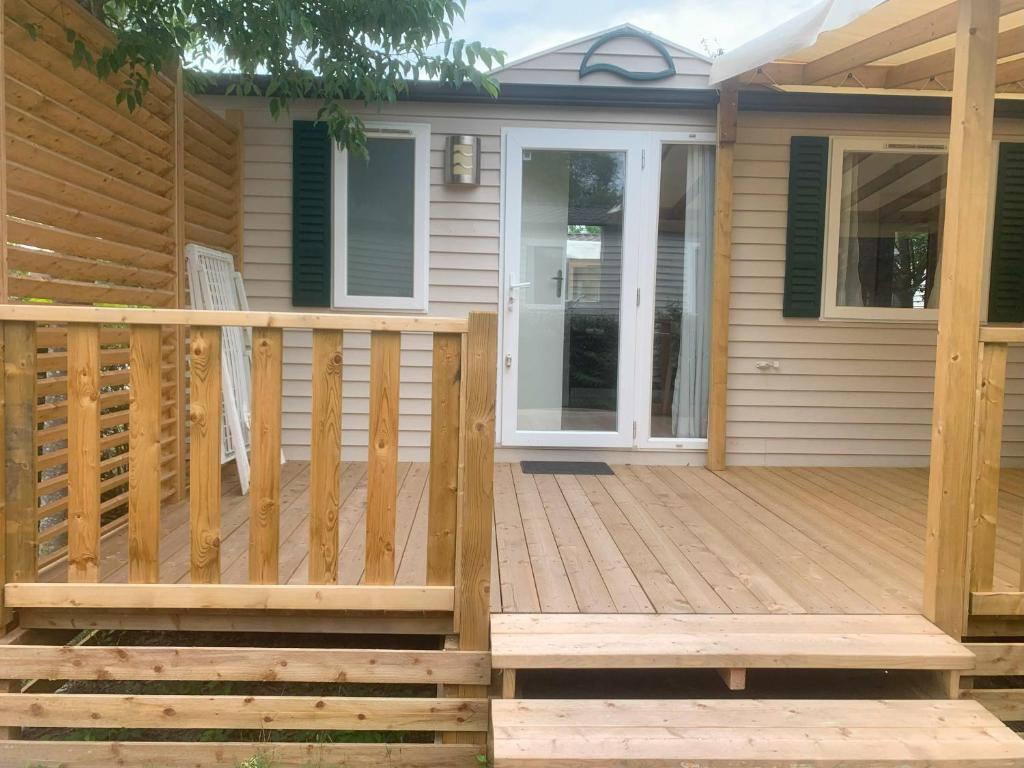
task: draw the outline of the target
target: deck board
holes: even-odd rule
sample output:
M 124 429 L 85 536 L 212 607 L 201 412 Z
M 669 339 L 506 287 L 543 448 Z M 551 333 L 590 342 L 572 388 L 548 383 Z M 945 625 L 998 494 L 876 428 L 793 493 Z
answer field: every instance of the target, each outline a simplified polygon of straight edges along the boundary
M 606 767 L 699 765 L 733 768 L 740 766 L 915 766 L 1016 766 L 1024 759 L 1024 741 L 973 701 L 803 701 L 730 700 L 609 701 L 599 700 L 497 700 L 493 702 L 494 764 L 497 768 L 532 768 L 536 766 Z
M 921 612 L 927 470 L 892 468 L 734 468 L 718 473 L 695 467 L 616 465 L 612 476 L 524 475 L 518 464 L 497 464 L 495 474 L 495 509 L 492 611 L 511 613 L 903 614 Z M 396 582 L 405 585 L 425 584 L 428 466 L 404 463 L 399 465 L 396 546 Z M 308 463 L 290 460 L 282 469 L 280 578 L 284 583 L 305 584 L 308 574 Z M 340 583 L 361 583 L 365 559 L 366 466 L 348 462 L 343 469 L 339 529 Z M 1024 526 L 1024 469 L 1003 470 L 995 578 L 995 589 L 1014 589 Z M 248 503 L 228 466 L 224 474 L 222 509 L 222 582 L 239 584 L 247 579 Z M 187 503 L 165 505 L 161 512 L 160 572 L 162 583 L 186 583 L 189 571 Z M 127 582 L 127 530 L 119 529 L 102 540 L 101 578 L 106 582 Z M 64 581 L 67 567 L 59 562 L 42 573 L 43 580 Z

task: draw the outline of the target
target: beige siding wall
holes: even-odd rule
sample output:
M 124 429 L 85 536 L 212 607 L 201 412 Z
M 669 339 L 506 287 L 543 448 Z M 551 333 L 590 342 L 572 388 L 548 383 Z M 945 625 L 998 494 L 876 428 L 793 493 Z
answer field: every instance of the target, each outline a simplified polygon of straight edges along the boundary
M 734 464 L 925 465 L 928 461 L 936 329 L 935 324 L 867 323 L 788 319 L 781 317 L 785 250 L 789 143 L 791 135 L 839 135 L 944 137 L 949 120 L 914 117 L 742 113 L 736 150 L 729 373 L 728 458 Z M 1014 460 L 1024 456 L 1024 353 L 1014 349 L 1010 363 L 1004 453 Z M 1024 125 L 999 121 L 996 135 L 1021 141 Z M 778 372 L 759 372 L 755 365 L 760 360 L 779 360 Z
M 742 113 L 737 146 L 729 372 L 729 461 L 738 464 L 926 465 L 928 456 L 935 340 L 935 324 L 871 323 L 784 319 L 782 313 L 789 142 L 793 134 L 943 137 L 947 121 L 933 118 L 765 113 Z M 406 103 L 387 110 L 383 117 L 431 124 L 431 252 L 429 297 L 431 314 L 463 316 L 473 309 L 495 309 L 499 297 L 500 136 L 502 127 L 527 125 L 578 129 L 711 130 L 714 116 L 709 112 L 630 111 Z M 261 101 L 244 101 L 246 116 L 246 227 L 245 280 L 253 309 L 290 310 L 291 121 L 273 122 Z M 430 353 L 424 338 L 406 337 L 403 343 L 401 434 L 404 459 L 425 458 L 429 439 Z M 286 453 L 292 458 L 308 457 L 310 406 L 310 339 L 303 333 L 287 333 L 284 415 Z M 368 337 L 351 333 L 346 342 L 343 436 L 347 458 L 365 456 L 368 406 Z M 473 133 L 483 137 L 482 185 L 474 190 L 442 185 L 442 148 L 446 134 Z M 1012 351 L 1004 449 L 1008 459 L 1024 459 L 1024 350 Z M 1000 121 L 996 131 L 1003 138 L 1024 137 L 1023 127 Z M 760 373 L 754 365 L 760 360 L 779 360 L 778 372 Z M 297 108 L 293 118 L 311 118 L 312 108 Z M 229 102 L 209 97 L 206 102 L 219 109 Z M 630 454 L 619 451 L 606 457 L 627 460 Z M 702 461 L 702 455 L 689 454 L 677 460 Z M 650 454 L 631 454 L 641 461 L 653 458 Z
M 668 110 L 597 110 L 580 108 L 510 107 L 493 104 L 474 105 L 402 103 L 379 113 L 364 114 L 365 119 L 429 122 L 431 129 L 430 269 L 429 312 L 435 315 L 464 316 L 473 309 L 496 309 L 499 295 L 500 139 L 503 127 L 521 126 L 584 129 L 708 131 L 714 127 L 714 112 L 679 113 Z M 294 107 L 291 117 L 274 122 L 262 101 L 207 97 L 206 102 L 216 109 L 241 108 L 245 110 L 245 282 L 252 309 L 291 311 L 291 119 L 312 119 L 316 112 L 312 105 Z M 429 445 L 430 349 L 425 337 L 407 335 L 403 338 L 400 434 L 404 460 L 424 459 Z M 291 458 L 308 458 L 311 385 L 311 340 L 308 334 L 290 331 L 286 336 L 283 428 L 285 452 Z M 369 340 L 365 334 L 348 334 L 345 347 L 343 441 L 346 459 L 365 458 L 367 441 Z M 442 181 L 444 137 L 459 132 L 482 136 L 482 184 L 477 188 L 446 187 Z

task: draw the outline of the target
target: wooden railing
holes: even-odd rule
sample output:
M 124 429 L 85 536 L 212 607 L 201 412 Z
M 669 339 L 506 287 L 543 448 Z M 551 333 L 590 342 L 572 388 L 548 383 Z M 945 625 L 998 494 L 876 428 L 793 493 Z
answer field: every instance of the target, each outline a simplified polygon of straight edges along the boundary
M 970 547 L 969 580 L 970 596 L 969 615 L 975 617 L 1024 617 L 1024 549 L 1012 556 L 1011 565 L 1017 569 L 1015 589 L 994 591 L 996 566 L 999 550 L 997 542 L 1002 441 L 1008 353 L 1010 345 L 1024 345 L 1024 326 L 984 326 L 980 333 L 981 350 L 978 395 L 975 414 L 970 520 Z
M 490 575 L 496 352 L 496 319 L 493 313 L 472 313 L 468 320 L 447 318 L 7 305 L 0 308 L 4 337 L 6 469 L 6 606 L 31 619 L 32 611 L 232 610 L 351 611 L 450 615 L 465 648 L 486 650 Z M 40 328 L 67 328 L 69 500 L 67 582 L 39 584 L 37 556 L 35 411 L 39 397 L 35 359 Z M 433 354 L 428 522 L 426 540 L 409 545 L 426 547 L 426 583 L 416 586 L 395 586 L 400 353 L 402 333 L 432 335 Z M 228 325 L 253 328 L 251 484 L 249 494 L 248 585 L 218 585 L 221 573 L 221 330 Z M 307 586 L 279 586 L 283 332 L 285 328 L 311 331 L 313 343 Z M 161 340 L 167 328 L 187 332 L 190 377 L 188 522 L 191 585 L 159 584 L 161 488 L 162 369 L 167 363 Z M 102 366 L 99 334 L 112 326 L 127 334 L 129 410 L 128 585 L 103 584 L 100 465 Z M 345 332 L 369 332 L 371 338 L 369 446 L 367 456 L 365 585 L 338 585 L 343 347 Z

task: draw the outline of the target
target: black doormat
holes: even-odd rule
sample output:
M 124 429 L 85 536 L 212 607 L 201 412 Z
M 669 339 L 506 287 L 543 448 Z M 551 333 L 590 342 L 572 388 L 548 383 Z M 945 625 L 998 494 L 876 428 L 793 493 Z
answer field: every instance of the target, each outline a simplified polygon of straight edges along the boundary
M 597 475 L 615 475 L 608 463 L 600 462 L 577 461 L 521 461 L 521 468 L 524 474 Z

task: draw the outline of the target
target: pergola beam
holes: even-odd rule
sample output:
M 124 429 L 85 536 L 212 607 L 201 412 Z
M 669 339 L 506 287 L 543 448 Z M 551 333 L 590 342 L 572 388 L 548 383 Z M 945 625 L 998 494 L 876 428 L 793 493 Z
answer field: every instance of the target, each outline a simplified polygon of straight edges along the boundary
M 807 84 L 817 83 L 828 78 L 883 59 L 955 33 L 957 28 L 958 2 L 953 2 L 945 6 L 891 28 L 808 63 L 804 66 L 804 79 Z
M 952 3 L 806 63 L 778 61 L 766 64 L 741 76 L 738 81 L 743 85 L 856 87 L 892 89 L 935 81 L 941 90 L 949 91 L 951 87 L 955 49 L 950 48 L 896 65 L 882 65 L 877 63 L 890 57 L 954 35 L 956 31 L 958 2 Z M 1005 30 L 998 37 L 996 56 L 1001 59 L 1024 53 L 1024 25 Z M 1014 83 L 1021 79 L 1018 62 L 1014 61 L 1002 64 L 1006 71 L 1000 84 Z M 1003 16 L 1024 9 L 1024 0 L 1000 0 L 997 14 Z
M 957 640 L 963 636 L 966 622 L 968 549 L 976 390 L 978 378 L 981 299 L 985 261 L 986 229 L 977 225 L 989 216 L 996 59 L 999 7 L 991 0 L 959 0 L 942 259 L 941 282 L 927 518 L 924 597 L 925 615 Z
M 1024 81 L 1024 59 L 1016 59 L 1011 61 L 998 64 L 996 71 L 996 87 L 1009 85 Z
M 955 58 L 955 47 L 891 67 L 886 74 L 886 88 L 897 88 L 919 83 L 933 78 L 945 84 L 947 88 L 951 85 Z M 1024 53 L 1024 26 L 1018 26 L 1003 31 L 999 34 L 997 42 L 997 58 L 1001 59 Z

